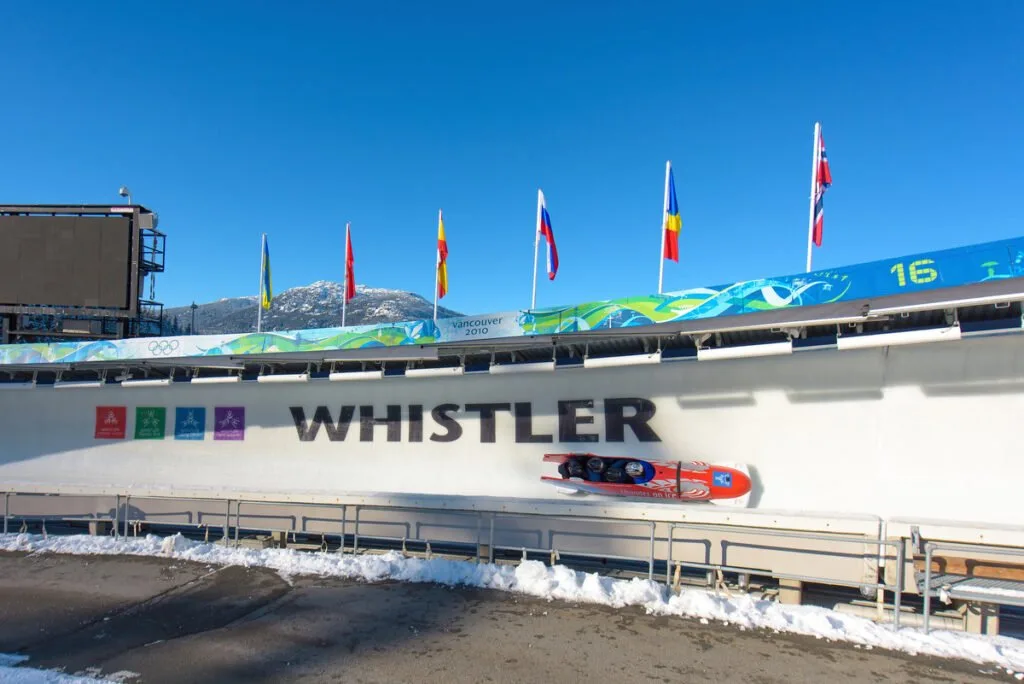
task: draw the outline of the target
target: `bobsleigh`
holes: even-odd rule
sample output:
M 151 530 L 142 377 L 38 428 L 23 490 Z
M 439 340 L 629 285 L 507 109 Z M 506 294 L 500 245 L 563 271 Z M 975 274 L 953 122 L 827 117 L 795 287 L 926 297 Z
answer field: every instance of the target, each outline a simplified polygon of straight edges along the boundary
M 750 476 L 742 465 L 714 465 L 697 461 L 653 461 L 630 457 L 602 456 L 591 453 L 565 453 L 561 454 L 545 454 L 543 461 L 557 463 L 560 477 L 542 476 L 541 480 L 557 487 L 565 493 L 676 500 L 681 501 L 706 501 L 738 506 L 746 506 L 752 486 Z

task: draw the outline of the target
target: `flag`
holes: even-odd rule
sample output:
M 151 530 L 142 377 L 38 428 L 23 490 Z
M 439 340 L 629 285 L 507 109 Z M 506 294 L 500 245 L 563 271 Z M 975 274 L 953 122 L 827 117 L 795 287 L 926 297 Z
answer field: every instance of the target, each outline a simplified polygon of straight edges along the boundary
M 550 217 L 547 210 L 543 194 L 540 190 L 538 198 L 540 213 L 538 227 L 539 236 L 543 236 L 546 242 L 547 270 L 549 280 L 554 280 L 556 276 L 559 263 L 557 250 Z
M 819 132 L 818 145 L 818 161 L 815 176 L 815 185 L 813 241 L 816 246 L 821 247 L 823 234 L 823 197 L 825 192 L 830 186 L 832 182 L 830 169 L 823 137 Z
M 448 250 L 442 213 L 439 210 L 439 219 L 437 243 L 437 297 L 442 298 L 448 293 L 448 281 L 447 264 Z
M 265 233 L 263 239 L 262 263 L 261 276 L 261 304 L 264 310 L 270 310 L 272 300 L 271 271 L 268 242 Z
M 350 224 L 346 224 L 346 231 L 345 281 L 345 291 L 344 296 L 345 302 L 349 301 L 354 298 L 356 291 L 354 273 L 354 257 L 350 234 Z
M 678 263 L 679 259 L 678 241 L 682 223 L 677 201 L 673 170 L 672 172 L 671 163 L 667 164 L 666 192 L 664 212 L 664 241 L 663 258 L 672 260 Z

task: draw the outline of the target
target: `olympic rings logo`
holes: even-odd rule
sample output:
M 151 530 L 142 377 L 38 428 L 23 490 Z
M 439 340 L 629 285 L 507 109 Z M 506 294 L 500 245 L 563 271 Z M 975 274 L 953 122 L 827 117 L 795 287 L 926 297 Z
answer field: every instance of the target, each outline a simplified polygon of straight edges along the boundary
M 148 345 L 148 349 L 151 354 L 158 355 L 169 355 L 178 350 L 179 344 L 179 340 L 153 340 Z

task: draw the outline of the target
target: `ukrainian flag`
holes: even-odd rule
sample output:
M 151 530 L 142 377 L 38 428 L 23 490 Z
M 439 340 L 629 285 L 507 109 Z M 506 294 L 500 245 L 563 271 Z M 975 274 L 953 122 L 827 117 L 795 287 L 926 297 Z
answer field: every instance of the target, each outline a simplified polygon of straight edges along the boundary
M 261 306 L 266 310 L 270 309 L 273 296 L 272 293 L 270 260 L 268 242 L 265 233 L 263 239 L 262 263 L 261 272 Z

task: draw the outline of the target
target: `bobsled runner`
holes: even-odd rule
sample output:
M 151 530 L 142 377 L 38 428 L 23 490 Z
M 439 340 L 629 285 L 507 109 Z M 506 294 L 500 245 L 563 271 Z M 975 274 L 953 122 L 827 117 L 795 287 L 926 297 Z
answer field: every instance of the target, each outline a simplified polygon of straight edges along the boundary
M 568 493 L 596 494 L 609 496 L 666 499 L 685 501 L 708 501 L 733 505 L 746 506 L 751 488 L 751 480 L 744 467 L 736 465 L 716 465 L 695 461 L 654 461 L 630 457 L 602 456 L 591 453 L 545 454 L 543 461 L 557 463 L 560 477 L 542 476 L 541 479 Z

